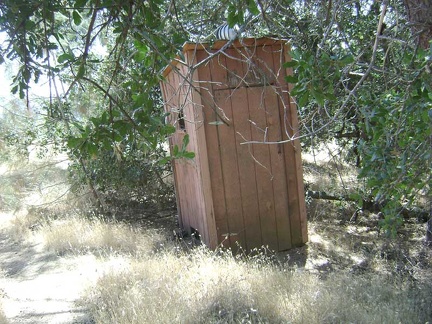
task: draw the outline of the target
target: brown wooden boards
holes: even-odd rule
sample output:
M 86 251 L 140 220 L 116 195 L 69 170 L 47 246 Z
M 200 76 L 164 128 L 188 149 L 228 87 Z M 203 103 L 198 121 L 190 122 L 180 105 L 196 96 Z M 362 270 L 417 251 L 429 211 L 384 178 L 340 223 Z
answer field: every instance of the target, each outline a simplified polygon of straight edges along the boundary
M 297 113 L 288 94 L 289 88 L 285 81 L 287 71 L 283 67 L 283 62 L 289 59 L 284 41 L 262 38 L 237 41 L 223 52 L 207 59 L 225 44 L 218 42 L 214 48 L 204 44 L 185 44 L 185 62 L 175 61 L 164 73 L 166 81 L 161 83 L 166 111 L 173 111 L 171 122 L 178 125 L 178 111 L 182 108 L 187 123 L 185 129 L 180 129 L 170 138 L 170 146 L 179 145 L 186 134 L 191 138 L 188 148 L 197 154 L 193 160 L 177 160 L 173 162 L 178 206 L 182 227 L 199 229 L 204 242 L 213 248 L 221 245 L 236 250 L 240 247 L 249 251 L 264 245 L 275 250 L 283 250 L 304 244 L 307 240 L 306 218 L 299 141 L 295 137 L 298 133 Z M 248 141 L 260 142 L 253 144 Z M 205 60 L 205 64 L 198 64 Z
M 241 145 L 241 143 L 251 138 L 251 128 L 249 108 L 249 100 L 246 88 L 239 86 L 242 82 L 234 82 L 230 85 L 234 88 L 230 92 L 229 100 L 231 101 L 233 124 L 235 135 L 235 141 L 237 157 L 238 170 L 238 174 L 241 196 L 238 203 L 241 204 L 243 225 L 244 229 L 244 247 L 249 250 L 262 246 L 261 228 L 259 206 L 259 198 L 255 174 L 257 165 L 253 157 L 252 145 Z M 242 57 L 238 50 L 234 49 L 227 49 L 227 55 L 233 59 L 227 59 L 227 65 L 228 71 L 231 71 L 231 76 L 234 75 L 236 80 L 243 80 L 246 73 L 242 65 L 237 62 L 241 62 Z
M 215 223 L 218 242 L 226 247 L 230 246 L 228 236 L 229 231 L 228 226 L 228 221 L 226 215 L 226 205 L 224 197 L 224 190 L 220 148 L 218 137 L 219 130 L 217 124 L 220 121 L 217 116 L 214 105 L 212 77 L 210 70 L 214 70 L 214 62 L 210 63 L 201 67 L 198 71 L 199 80 L 208 81 L 197 84 L 198 90 L 202 99 L 201 101 L 204 105 L 203 112 L 203 124 L 204 124 L 208 158 L 208 166 L 210 177 Z M 208 56 L 204 51 L 197 51 L 197 61 L 199 62 Z

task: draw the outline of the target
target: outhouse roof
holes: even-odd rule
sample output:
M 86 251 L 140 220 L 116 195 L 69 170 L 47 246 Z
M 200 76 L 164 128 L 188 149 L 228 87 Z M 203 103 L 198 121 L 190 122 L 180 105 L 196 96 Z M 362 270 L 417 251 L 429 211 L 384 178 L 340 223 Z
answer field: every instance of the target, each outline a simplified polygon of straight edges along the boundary
M 287 43 L 287 39 L 283 39 L 268 37 L 262 37 L 260 38 L 247 38 L 237 39 L 233 41 L 219 40 L 215 42 L 211 43 L 205 43 L 185 42 L 183 46 L 183 53 L 196 50 L 206 50 L 215 51 L 219 50 L 225 46 L 228 42 L 232 42 L 228 48 L 234 47 L 239 48 L 244 47 L 269 46 L 277 44 L 283 44 Z M 171 72 L 172 68 L 180 64 L 187 64 L 178 56 L 172 60 L 170 64 L 163 70 L 162 75 L 165 77 Z

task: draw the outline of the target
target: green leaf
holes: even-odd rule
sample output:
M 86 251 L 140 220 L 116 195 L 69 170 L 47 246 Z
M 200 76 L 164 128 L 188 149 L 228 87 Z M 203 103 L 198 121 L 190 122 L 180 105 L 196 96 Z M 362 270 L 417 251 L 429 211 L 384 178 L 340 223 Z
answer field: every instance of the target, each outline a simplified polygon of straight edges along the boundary
M 299 64 L 300 63 L 296 60 L 292 60 L 287 62 L 286 62 L 282 65 L 286 68 L 290 68 L 297 67 Z
M 87 0 L 76 0 L 75 5 L 74 3 L 74 8 L 77 9 L 82 9 L 86 6 Z
M 170 157 L 165 157 L 160 160 L 158 162 L 159 165 L 164 165 L 166 164 L 171 160 Z
M 132 126 L 128 123 L 123 120 L 117 120 L 119 121 L 115 121 L 112 126 L 114 130 L 118 132 L 122 137 L 126 136 L 130 131 Z
M 30 20 L 26 20 L 25 23 L 25 27 L 27 30 L 31 30 L 35 28 L 36 27 L 36 23 Z
M 124 28 L 123 24 L 120 22 L 115 22 L 114 24 L 113 22 L 113 27 L 114 27 L 112 32 L 115 34 L 119 34 L 123 32 L 123 28 Z
M 83 128 L 82 124 L 81 124 L 77 122 L 72 122 L 72 125 L 76 127 L 80 132 L 84 132 L 84 128 Z
M 254 15 L 258 15 L 260 12 L 256 3 L 255 4 L 255 0 L 248 0 L 248 10 Z
M 86 147 L 87 151 L 91 157 L 93 157 L 97 156 L 98 151 L 98 147 L 95 143 L 89 142 L 88 141 Z
M 145 93 L 141 93 L 143 94 L 136 94 L 132 95 L 132 98 L 134 102 L 134 107 L 140 107 L 144 105 L 144 104 L 147 100 L 147 94 Z
M 292 83 L 293 84 L 298 82 L 298 77 L 294 75 L 289 75 L 285 77 L 285 81 L 289 83 Z
M 208 123 L 210 125 L 214 125 L 218 126 L 219 125 L 223 125 L 224 123 L 222 121 L 218 120 L 217 121 L 213 121 Z
M 333 101 L 337 99 L 335 94 L 333 93 L 327 92 L 329 93 L 325 93 L 324 96 L 324 98 L 328 100 Z
M 193 159 L 195 157 L 195 153 L 193 152 L 188 151 L 186 152 L 185 152 L 182 154 L 184 158 L 191 159 Z
M 169 125 L 165 125 L 163 129 L 163 134 L 167 135 L 171 135 L 171 134 L 175 133 L 176 129 L 173 125 L 167 124 Z
M 182 149 L 183 153 L 185 151 L 187 146 L 189 143 L 189 134 L 185 134 L 184 138 L 183 139 L 182 145 Z
M 101 2 L 101 6 L 106 7 L 104 8 L 109 8 L 113 6 L 113 0 L 104 0 Z
M 99 127 L 100 123 L 101 125 L 101 120 L 99 118 L 95 117 L 91 117 L 90 120 L 96 127 Z
M 309 94 L 308 92 L 304 92 L 304 93 L 298 96 L 298 104 L 301 108 L 302 107 L 306 106 L 309 100 Z
M 346 55 L 340 59 L 340 62 L 346 65 L 349 64 L 353 63 L 355 60 L 353 56 L 354 55 Z
M 19 97 L 20 99 L 24 99 L 25 98 L 25 94 L 24 90 L 25 88 L 25 84 L 21 82 L 19 84 Z
M 21 73 L 23 78 L 26 82 L 27 83 L 29 82 L 31 75 L 31 73 L 29 69 L 28 68 L 24 68 L 26 69 L 23 69 Z M 22 83 L 20 82 L 21 87 L 24 87 L 22 86 L 26 84 L 24 83 Z
M 145 16 L 146 26 L 153 29 L 159 26 L 160 24 L 160 20 L 156 19 L 156 18 L 152 10 L 146 10 L 145 12 Z
M 106 111 L 102 113 L 101 118 L 100 116 L 101 123 L 106 124 L 108 122 L 109 118 L 108 112 Z
M 324 104 L 324 100 L 325 101 L 323 93 L 319 91 L 313 90 L 311 92 L 313 97 L 314 97 L 317 103 L 321 106 L 325 105 Z
M 70 137 L 67 142 L 67 146 L 71 149 L 73 149 L 77 148 L 83 143 L 83 139 L 82 138 L 78 138 Z
M 232 28 L 233 26 L 237 24 L 242 25 L 244 22 L 244 13 L 242 9 L 241 8 L 237 8 L 235 5 L 231 4 L 230 4 L 228 8 L 228 12 L 227 21 L 228 25 Z
M 178 145 L 174 145 L 173 150 L 173 156 L 176 157 L 179 155 L 179 149 Z
M 77 76 L 75 76 L 79 79 L 83 77 L 85 73 L 85 68 L 84 64 L 81 64 L 78 70 Z
M 78 26 L 79 25 L 80 25 L 82 21 L 82 17 L 80 13 L 78 11 L 74 10 L 72 14 L 73 18 L 74 24 Z
M 300 84 L 298 84 L 294 86 L 290 93 L 292 97 L 293 96 L 298 96 L 303 94 L 307 91 L 304 85 Z
M 11 88 L 11 92 L 12 94 L 16 94 L 18 91 L 18 85 L 16 85 Z
M 62 63 L 69 61 L 72 62 L 75 58 L 76 57 L 71 54 L 68 53 L 64 53 L 57 58 L 57 62 L 61 64 Z
M 114 136 L 114 140 L 117 142 L 122 142 L 122 141 L 124 138 L 121 134 L 117 133 L 115 133 Z
M 230 27 L 234 26 L 237 23 L 236 18 L 236 8 L 232 5 L 231 5 L 228 7 L 228 11 L 227 22 Z

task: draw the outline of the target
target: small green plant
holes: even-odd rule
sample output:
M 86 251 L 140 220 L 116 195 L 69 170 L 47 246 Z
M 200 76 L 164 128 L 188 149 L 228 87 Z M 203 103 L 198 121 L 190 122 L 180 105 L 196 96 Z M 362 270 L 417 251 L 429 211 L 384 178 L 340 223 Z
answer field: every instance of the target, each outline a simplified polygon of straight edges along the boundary
M 190 139 L 189 138 L 189 134 L 185 134 L 183 138 L 181 147 L 180 149 L 178 145 L 177 144 L 173 146 L 172 157 L 166 157 L 160 160 L 161 165 L 162 164 L 166 164 L 170 159 L 179 159 L 183 158 L 188 159 L 192 159 L 195 157 L 195 153 L 190 151 L 187 151 L 187 147 L 189 143 Z
M 379 224 L 381 228 L 388 237 L 390 237 L 395 238 L 397 234 L 398 229 L 403 225 L 403 218 L 400 214 L 395 216 L 391 214 L 388 214 L 384 216 L 384 219 L 380 220 Z

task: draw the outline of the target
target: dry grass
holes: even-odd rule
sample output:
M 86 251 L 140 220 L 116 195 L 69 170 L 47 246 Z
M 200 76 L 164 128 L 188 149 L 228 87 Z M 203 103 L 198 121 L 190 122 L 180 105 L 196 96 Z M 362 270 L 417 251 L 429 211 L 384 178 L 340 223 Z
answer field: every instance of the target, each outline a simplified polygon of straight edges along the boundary
M 354 243 L 339 233 L 339 238 L 326 236 L 330 227 L 320 228 L 321 222 L 310 224 L 311 239 L 308 258 L 317 263 L 298 268 L 279 256 L 262 254 L 246 256 L 234 256 L 228 251 L 211 251 L 202 246 L 191 249 L 184 249 L 184 242 L 173 242 L 154 231 L 140 231 L 122 223 L 109 222 L 95 218 L 89 219 L 82 217 L 48 219 L 44 218 L 33 233 L 43 236 L 46 247 L 59 253 L 81 253 L 90 252 L 113 260 L 117 258 L 122 262 L 122 267 L 113 267 L 104 273 L 81 301 L 86 307 L 95 323 L 307 323 L 424 323 L 431 319 L 432 289 L 430 284 L 420 285 L 406 276 L 400 276 L 370 269 L 361 273 L 334 268 L 324 272 L 320 270 L 319 258 L 323 256 L 328 264 L 344 263 L 343 255 L 353 255 Z
M 33 205 L 40 205 L 56 201 L 65 193 L 68 191 L 67 178 L 67 171 L 63 169 L 64 165 L 55 162 L 44 160 L 29 161 L 23 157 L 19 158 L 15 157 L 12 162 L 4 163 L 0 163 L 0 180 L 2 185 L 0 187 L 0 210 L 6 211 L 14 211 L 26 208 Z
M 13 186 L 12 180 L 0 190 L 9 190 L 12 196 L 16 194 L 17 206 L 28 206 L 15 214 L 11 230 L 17 239 L 30 235 L 41 235 L 46 248 L 59 254 L 93 253 L 105 259 L 121 261 L 121 267 L 114 267 L 104 273 L 81 301 L 86 306 L 95 323 L 338 323 L 424 323 L 432 320 L 432 286 L 426 275 L 431 273 L 430 252 L 422 247 L 420 237 L 423 229 L 415 223 L 395 241 L 386 240 L 374 227 L 374 220 L 367 215 L 360 216 L 355 224 L 349 222 L 352 212 L 348 203 L 316 201 L 309 205 L 309 242 L 306 247 L 284 254 L 272 255 L 234 256 L 228 251 L 210 251 L 204 247 L 191 248 L 184 242 L 176 242 L 162 235 L 160 230 L 142 229 L 123 223 L 92 217 L 64 201 L 59 204 L 42 208 L 28 208 L 29 194 L 33 191 L 32 201 L 51 201 L 58 189 L 50 190 L 49 181 L 62 182 L 61 174 L 54 172 L 43 176 L 35 174 L 37 180 L 20 177 L 27 182 Z M 323 190 L 321 185 L 338 188 L 341 182 L 350 183 L 348 170 L 339 168 L 337 172 L 314 169 L 310 178 L 314 190 Z
M 423 258 L 431 253 L 424 249 L 419 238 L 421 229 L 419 225 L 407 235 L 392 241 L 384 237 L 375 228 L 376 222 L 371 215 L 360 216 L 356 224 L 350 222 L 353 210 L 350 203 L 317 201 L 309 209 L 309 226 L 310 242 L 307 247 L 299 250 L 302 261 L 297 263 L 292 253 L 269 258 L 265 255 L 234 257 L 227 251 L 212 252 L 202 247 L 185 252 L 174 246 L 161 250 L 147 258 L 132 260 L 127 270 L 105 274 L 88 294 L 84 300 L 96 323 L 424 323 L 432 320 L 432 287 L 425 274 L 430 274 L 430 262 Z M 326 172 L 318 169 L 311 179 L 318 184 L 313 190 L 324 190 L 328 188 L 341 188 L 341 183 L 352 184 L 352 173 L 341 166 L 331 166 Z
M 367 275 L 357 276 L 345 273 L 331 274 L 325 279 L 305 271 L 298 271 L 281 266 L 276 266 L 263 256 L 258 263 L 256 256 L 253 260 L 237 260 L 228 253 L 213 253 L 203 248 L 199 248 L 188 254 L 180 254 L 166 251 L 147 260 L 137 260 L 132 263 L 129 270 L 117 273 L 111 273 L 101 278 L 85 300 L 96 323 L 339 323 L 343 322 L 360 323 L 424 323 L 429 319 L 427 309 L 432 301 L 430 290 L 413 290 L 407 282 L 386 276 Z
M 3 310 L 3 304 L 1 299 L 0 300 L 0 324 L 8 324 L 9 322 Z M 6 274 L 2 268 L 0 268 L 0 277 L 4 277 Z M 1 298 L 3 297 L 4 293 L 2 289 L 0 289 L 0 298 Z
M 7 324 L 9 323 L 2 309 L 2 305 L 0 303 L 0 324 Z
M 154 250 L 162 238 L 156 231 L 142 231 L 129 225 L 115 222 L 107 222 L 95 217 L 90 219 L 83 217 L 76 216 L 70 218 L 58 220 L 54 222 L 44 224 L 41 229 L 47 249 L 54 251 L 59 254 L 63 254 L 67 252 L 83 253 L 87 252 L 114 253 L 120 253 L 134 255 L 147 254 Z
M 0 324 L 8 324 L 9 322 L 7 318 L 6 317 L 6 316 L 2 310 L 0 308 Z

